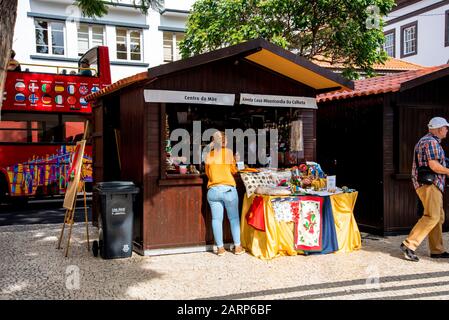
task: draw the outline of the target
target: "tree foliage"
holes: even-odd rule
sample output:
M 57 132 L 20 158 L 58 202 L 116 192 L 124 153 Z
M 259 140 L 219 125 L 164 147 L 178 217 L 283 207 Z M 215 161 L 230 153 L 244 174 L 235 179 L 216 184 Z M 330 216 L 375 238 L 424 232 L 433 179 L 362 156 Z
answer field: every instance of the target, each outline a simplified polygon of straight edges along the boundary
M 386 53 L 380 49 L 384 41 L 382 16 L 386 15 L 392 8 L 395 0 L 198 0 L 193 6 L 192 12 L 188 19 L 186 36 L 180 45 L 181 53 L 184 58 L 260 37 L 291 51 L 306 58 L 340 63 L 345 66 L 344 76 L 355 79 L 358 75 L 355 69 L 361 69 L 369 75 L 373 75 L 372 64 L 384 62 L 387 57 Z
M 101 17 L 108 13 L 108 4 L 113 6 L 118 4 L 120 0 L 115 0 L 108 2 L 101 0 L 75 0 L 74 4 L 79 7 L 84 15 L 90 17 Z M 140 9 L 142 13 L 146 14 L 150 8 L 157 9 L 161 9 L 163 0 L 133 0 L 133 7 Z

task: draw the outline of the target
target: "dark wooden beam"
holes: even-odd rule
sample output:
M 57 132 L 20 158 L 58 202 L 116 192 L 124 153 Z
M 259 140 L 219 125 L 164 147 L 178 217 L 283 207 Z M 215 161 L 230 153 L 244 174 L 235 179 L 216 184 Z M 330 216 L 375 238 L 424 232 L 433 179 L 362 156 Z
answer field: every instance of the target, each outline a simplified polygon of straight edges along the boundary
M 323 77 L 349 88 L 353 89 L 354 85 L 353 81 L 348 80 L 338 74 L 317 65 L 304 58 L 271 43 L 264 39 L 260 38 L 254 40 L 198 55 L 185 59 L 176 61 L 172 63 L 167 64 L 148 69 L 149 78 L 160 77 L 167 74 L 185 70 L 206 64 L 214 61 L 221 60 L 232 57 L 245 57 L 264 49 L 307 69 Z
M 445 5 L 449 4 L 449 0 L 444 0 L 439 2 L 438 2 L 423 8 L 414 11 L 409 13 L 393 19 L 386 22 L 385 25 L 386 26 L 414 17 L 424 13 L 435 9 Z M 397 10 L 401 8 L 397 8 L 396 10 Z M 405 6 L 406 5 L 402 6 L 405 7 Z M 414 1 L 417 2 L 419 1 Z
M 415 79 L 410 80 L 401 84 L 400 92 L 402 92 L 416 87 L 424 84 L 444 77 L 449 75 L 449 66 L 447 66 L 447 67 Z

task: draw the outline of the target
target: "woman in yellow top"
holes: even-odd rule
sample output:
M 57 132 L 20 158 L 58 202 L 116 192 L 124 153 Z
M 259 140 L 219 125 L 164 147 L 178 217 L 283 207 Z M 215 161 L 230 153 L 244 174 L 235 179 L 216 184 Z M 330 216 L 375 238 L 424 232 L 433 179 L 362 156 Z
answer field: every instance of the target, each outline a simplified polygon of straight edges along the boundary
M 245 252 L 240 243 L 240 225 L 238 205 L 238 197 L 235 180 L 233 176 L 237 171 L 235 160 L 231 150 L 226 148 L 227 144 L 226 138 L 222 132 L 218 131 L 213 134 L 213 149 L 207 155 L 205 161 L 205 167 L 208 180 L 208 190 L 207 197 L 212 213 L 212 226 L 215 242 L 218 248 L 217 255 L 222 256 L 225 252 L 223 241 L 223 218 L 224 208 L 226 208 L 227 215 L 230 222 L 231 231 L 235 248 L 234 253 L 238 255 Z

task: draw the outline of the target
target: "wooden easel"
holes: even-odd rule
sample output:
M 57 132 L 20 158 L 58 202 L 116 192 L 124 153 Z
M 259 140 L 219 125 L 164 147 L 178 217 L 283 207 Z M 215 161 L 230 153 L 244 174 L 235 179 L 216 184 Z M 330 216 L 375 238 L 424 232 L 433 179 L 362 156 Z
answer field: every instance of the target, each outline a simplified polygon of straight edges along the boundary
M 75 197 L 73 209 L 67 209 L 65 214 L 64 221 L 58 243 L 57 249 L 60 249 L 61 244 L 64 232 L 65 226 L 67 224 L 70 226 L 66 249 L 65 253 L 65 257 L 68 257 L 68 253 L 70 246 L 71 235 L 74 222 L 74 218 L 75 214 L 77 197 Z M 85 187 L 84 176 L 82 176 L 79 185 L 79 190 L 83 192 L 85 212 L 86 235 L 87 241 L 87 250 L 90 251 L 89 239 L 88 220 L 87 200 Z
M 73 204 L 72 209 L 67 209 L 64 217 L 64 221 L 62 227 L 58 243 L 57 249 L 60 249 L 65 227 L 66 224 L 70 225 L 69 233 L 68 237 L 66 250 L 65 253 L 65 257 L 68 257 L 68 252 L 70 247 L 70 243 L 72 231 L 72 228 L 74 223 L 74 219 L 76 207 L 77 194 L 74 199 L 74 203 Z M 87 250 L 90 251 L 89 239 L 88 220 L 87 199 L 86 194 L 85 181 L 85 177 L 81 169 L 81 177 L 79 183 L 77 187 L 77 193 L 82 191 L 84 197 L 85 219 L 86 230 L 87 246 Z M 83 136 L 83 140 L 86 139 L 89 122 L 87 120 L 85 131 Z

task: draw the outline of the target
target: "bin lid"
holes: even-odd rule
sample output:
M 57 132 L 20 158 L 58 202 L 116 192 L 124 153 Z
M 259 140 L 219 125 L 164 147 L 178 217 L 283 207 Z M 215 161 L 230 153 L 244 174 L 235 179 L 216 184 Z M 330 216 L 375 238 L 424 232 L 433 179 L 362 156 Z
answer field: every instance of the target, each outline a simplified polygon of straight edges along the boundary
M 131 194 L 139 192 L 139 188 L 135 186 L 135 184 L 131 181 L 110 181 L 106 182 L 100 182 L 95 184 L 94 189 L 97 190 L 100 194 L 121 193 L 131 193 Z

